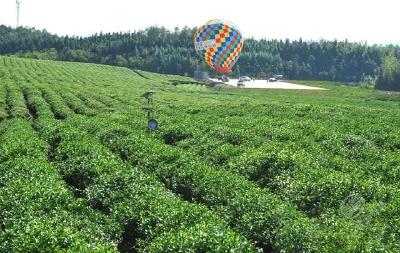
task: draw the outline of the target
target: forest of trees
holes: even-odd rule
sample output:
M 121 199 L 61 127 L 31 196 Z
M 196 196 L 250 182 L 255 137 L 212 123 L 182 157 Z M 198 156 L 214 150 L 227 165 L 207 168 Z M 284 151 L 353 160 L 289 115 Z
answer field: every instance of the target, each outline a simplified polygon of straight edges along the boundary
M 151 27 L 142 31 L 123 33 L 96 34 L 88 37 L 77 37 L 59 36 L 31 28 L 20 27 L 16 29 L 0 25 L 0 54 L 13 55 L 41 59 L 90 62 L 121 66 L 163 73 L 192 75 L 195 69 L 207 68 L 200 61 L 193 47 L 193 36 L 196 28 L 177 28 L 173 31 L 158 27 Z M 396 46 L 386 46 L 368 45 L 364 43 L 352 43 L 345 41 L 314 41 L 264 40 L 246 39 L 245 47 L 232 75 L 244 74 L 254 77 L 268 77 L 274 74 L 283 74 L 287 79 L 325 80 L 357 83 L 367 78 L 377 78 L 377 87 L 383 89 L 400 90 L 400 84 L 395 77 L 387 77 L 400 71 L 385 71 L 385 69 L 398 69 L 400 65 L 393 64 L 400 59 L 400 48 Z
M 376 85 L 375 85 L 377 89 L 390 90 L 395 90 L 400 91 L 400 63 L 398 59 L 393 55 L 389 55 L 385 56 L 381 70 L 378 76 L 376 81 Z

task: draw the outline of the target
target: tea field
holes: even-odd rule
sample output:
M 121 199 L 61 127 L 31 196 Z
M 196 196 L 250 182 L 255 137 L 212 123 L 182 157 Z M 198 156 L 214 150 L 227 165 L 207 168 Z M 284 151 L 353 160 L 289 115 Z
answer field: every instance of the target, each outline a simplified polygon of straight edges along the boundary
M 295 82 L 328 89 L 320 91 L 247 90 L 221 87 L 208 88 L 185 77 L 159 74 L 95 64 L 45 61 L 0 57 L 0 252 L 400 252 L 400 94 L 383 92 L 326 82 Z M 149 90 L 155 90 L 155 116 L 160 125 L 154 133 L 146 132 L 147 121 L 142 94 Z

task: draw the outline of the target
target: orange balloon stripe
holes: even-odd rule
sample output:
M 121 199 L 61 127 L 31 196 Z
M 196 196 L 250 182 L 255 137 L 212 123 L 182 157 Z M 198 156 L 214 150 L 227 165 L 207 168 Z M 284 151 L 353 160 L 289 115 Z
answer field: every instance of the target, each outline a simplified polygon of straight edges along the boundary
M 236 61 L 239 56 L 241 52 L 243 47 L 243 43 L 242 42 L 235 53 L 234 51 L 234 56 L 232 57 L 230 65 L 232 62 L 233 61 L 237 62 Z
M 240 52 L 242 48 L 243 44 L 242 43 L 240 44 L 239 45 L 235 50 L 230 58 L 231 58 L 231 61 L 237 57 Z
M 206 64 L 213 68 L 214 68 L 213 61 L 212 63 L 212 58 L 209 56 L 207 52 L 205 52 L 206 57 L 205 58 Z

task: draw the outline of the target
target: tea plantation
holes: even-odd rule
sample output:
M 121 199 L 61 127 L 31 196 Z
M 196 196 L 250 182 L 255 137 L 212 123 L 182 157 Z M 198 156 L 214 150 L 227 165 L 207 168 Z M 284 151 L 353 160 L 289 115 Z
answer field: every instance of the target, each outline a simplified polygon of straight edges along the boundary
M 400 95 L 324 82 L 302 82 L 306 84 L 327 88 L 321 91 L 254 90 L 226 88 L 208 88 L 188 78 L 93 64 L 43 61 L 0 57 L 0 252 L 400 252 Z M 147 132 L 147 121 L 142 93 L 155 89 L 155 115 L 160 125 L 154 133 Z

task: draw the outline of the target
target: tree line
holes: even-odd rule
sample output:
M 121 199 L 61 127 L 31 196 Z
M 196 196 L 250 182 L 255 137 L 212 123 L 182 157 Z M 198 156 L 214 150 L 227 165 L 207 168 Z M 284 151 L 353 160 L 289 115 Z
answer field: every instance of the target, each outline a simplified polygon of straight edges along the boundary
M 0 25 L 0 54 L 16 55 L 22 57 L 42 59 L 99 63 L 134 68 L 163 73 L 192 75 L 195 69 L 208 69 L 196 54 L 193 45 L 193 36 L 196 28 L 177 28 L 171 31 L 161 27 L 151 27 L 140 31 L 121 33 L 101 33 L 86 37 L 57 36 L 46 31 L 23 27 L 15 28 Z M 400 47 L 391 45 L 387 46 L 371 45 L 364 43 L 356 43 L 345 41 L 330 41 L 322 40 L 318 41 L 288 40 L 258 40 L 250 38 L 245 41 L 245 47 L 239 60 L 234 68 L 232 75 L 248 75 L 253 77 L 264 78 L 277 74 L 282 74 L 289 79 L 323 80 L 358 83 L 363 80 L 376 78 L 378 88 L 385 89 L 400 90 L 400 83 L 396 77 L 396 71 L 385 71 L 385 68 L 400 69 L 400 64 L 394 64 L 400 57 Z

